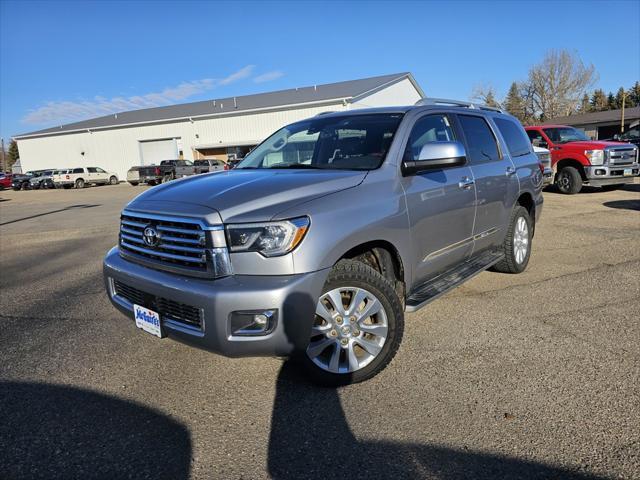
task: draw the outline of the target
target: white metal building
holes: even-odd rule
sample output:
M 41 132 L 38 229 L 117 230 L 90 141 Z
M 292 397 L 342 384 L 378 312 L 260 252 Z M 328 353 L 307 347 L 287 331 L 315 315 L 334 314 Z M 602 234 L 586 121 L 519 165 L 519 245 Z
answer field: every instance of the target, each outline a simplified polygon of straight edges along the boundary
M 425 95 L 410 72 L 266 93 L 124 112 L 15 136 L 18 143 L 22 170 L 95 166 L 117 173 L 122 180 L 131 166 L 156 163 L 165 159 L 185 158 L 189 160 L 214 157 L 226 160 L 236 155 L 240 156 L 282 126 L 327 111 L 335 111 L 359 108 L 413 104 Z

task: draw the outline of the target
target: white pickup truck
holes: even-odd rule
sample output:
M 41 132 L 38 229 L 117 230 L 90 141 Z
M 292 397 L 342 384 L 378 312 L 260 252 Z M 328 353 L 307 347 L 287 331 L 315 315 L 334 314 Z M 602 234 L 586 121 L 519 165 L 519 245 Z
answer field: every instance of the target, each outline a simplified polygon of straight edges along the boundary
M 116 174 L 112 172 L 108 172 L 98 167 L 76 167 L 76 168 L 64 170 L 63 173 L 56 173 L 53 177 L 53 182 L 56 188 L 83 188 L 89 184 L 100 185 L 104 185 L 109 184 L 114 185 L 118 184 L 119 180 Z

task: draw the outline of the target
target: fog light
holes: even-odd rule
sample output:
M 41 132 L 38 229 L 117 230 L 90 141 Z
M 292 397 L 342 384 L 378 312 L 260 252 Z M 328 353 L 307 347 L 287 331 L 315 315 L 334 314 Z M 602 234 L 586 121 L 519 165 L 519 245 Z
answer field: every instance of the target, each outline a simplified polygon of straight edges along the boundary
M 273 309 L 269 310 L 243 311 L 232 312 L 230 316 L 230 330 L 232 336 L 255 336 L 266 335 L 272 332 L 275 328 L 277 321 L 277 310 Z
M 595 172 L 596 175 L 605 175 L 606 173 L 606 171 L 602 169 L 596 169 Z

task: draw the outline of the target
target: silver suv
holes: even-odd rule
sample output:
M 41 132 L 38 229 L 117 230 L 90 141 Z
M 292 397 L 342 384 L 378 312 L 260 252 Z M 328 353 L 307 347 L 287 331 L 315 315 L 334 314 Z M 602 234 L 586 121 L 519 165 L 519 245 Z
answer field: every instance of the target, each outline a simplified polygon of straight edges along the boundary
M 457 101 L 426 99 L 413 106 L 369 109 L 323 114 L 282 128 L 253 150 L 235 169 L 213 175 L 190 177 L 151 189 L 135 198 L 122 212 L 119 242 L 104 259 L 104 280 L 112 303 L 142 329 L 161 338 L 166 336 L 227 356 L 297 356 L 315 382 L 334 385 L 358 382 L 376 375 L 392 360 L 402 339 L 405 313 L 417 310 L 485 269 L 520 274 L 529 261 L 535 224 L 542 212 L 542 168 L 521 125 L 513 117 L 495 109 Z

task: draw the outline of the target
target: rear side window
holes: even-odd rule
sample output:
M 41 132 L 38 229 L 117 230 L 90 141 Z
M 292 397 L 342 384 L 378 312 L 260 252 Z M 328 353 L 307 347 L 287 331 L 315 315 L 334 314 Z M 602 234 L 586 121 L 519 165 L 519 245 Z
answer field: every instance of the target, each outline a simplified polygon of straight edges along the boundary
M 97 173 L 97 169 L 94 167 L 88 167 L 87 169 L 89 173 Z
M 465 136 L 468 148 L 467 156 L 472 163 L 484 163 L 501 160 L 496 140 L 489 126 L 484 118 L 477 116 L 463 115 L 459 115 L 460 123 Z
M 84 172 L 83 168 L 77 168 L 73 169 L 73 171 L 74 174 L 79 173 L 84 173 Z
M 510 154 L 513 157 L 517 157 L 525 155 L 531 152 L 530 143 L 521 126 L 510 120 L 502 118 L 494 118 L 494 121 L 506 143 Z

